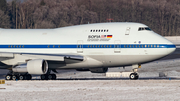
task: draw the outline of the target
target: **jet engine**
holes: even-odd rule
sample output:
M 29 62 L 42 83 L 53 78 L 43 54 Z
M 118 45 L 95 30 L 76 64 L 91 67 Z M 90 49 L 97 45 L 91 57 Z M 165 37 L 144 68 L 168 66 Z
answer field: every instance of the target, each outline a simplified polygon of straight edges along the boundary
M 13 67 L 12 71 L 13 69 L 13 72 L 23 73 L 27 73 L 28 72 L 30 74 L 46 74 L 48 70 L 48 65 L 47 61 L 40 59 L 34 59 L 36 60 L 31 60 L 26 63 L 27 64 L 23 64 Z
M 108 68 L 96 68 L 92 69 L 88 69 L 93 73 L 106 73 L 108 70 Z

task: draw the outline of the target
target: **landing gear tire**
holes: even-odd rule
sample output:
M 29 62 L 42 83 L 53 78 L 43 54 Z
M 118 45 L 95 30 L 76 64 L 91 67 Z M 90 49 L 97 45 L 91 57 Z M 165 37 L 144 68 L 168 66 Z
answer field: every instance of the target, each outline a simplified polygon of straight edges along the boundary
M 20 75 L 19 78 L 19 80 L 26 80 L 26 76 L 24 75 Z
M 33 77 L 29 74 L 25 75 L 25 76 L 27 80 L 31 80 L 32 78 Z
M 131 73 L 129 77 L 131 80 L 137 80 L 139 77 L 140 76 L 136 73 Z
M 9 74 L 5 76 L 5 79 L 8 80 L 12 80 L 12 75 L 9 75 Z
M 48 80 L 53 80 L 53 75 L 51 74 L 49 75 L 48 76 Z
M 41 75 L 41 80 L 48 80 L 48 76 L 45 74 L 43 75 Z
M 18 80 L 20 78 L 16 75 L 13 75 L 12 78 L 12 80 Z
M 55 79 L 57 78 L 55 74 L 50 74 L 53 76 L 53 80 L 57 80 Z

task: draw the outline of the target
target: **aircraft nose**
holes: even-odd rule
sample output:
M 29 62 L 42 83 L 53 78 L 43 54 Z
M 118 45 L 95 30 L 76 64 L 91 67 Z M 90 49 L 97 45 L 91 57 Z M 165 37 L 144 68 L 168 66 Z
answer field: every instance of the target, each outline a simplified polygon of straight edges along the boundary
M 168 42 L 167 47 L 167 54 L 171 54 L 172 53 L 176 50 L 176 47 L 173 43 L 169 44 Z

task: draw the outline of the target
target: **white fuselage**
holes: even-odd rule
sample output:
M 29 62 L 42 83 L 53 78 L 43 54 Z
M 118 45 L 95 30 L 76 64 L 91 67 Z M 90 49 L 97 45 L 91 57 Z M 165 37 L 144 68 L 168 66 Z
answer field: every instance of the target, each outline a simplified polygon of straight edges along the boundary
M 101 23 L 99 24 L 91 24 L 68 27 L 53 29 L 0 29 L 0 52 L 17 53 L 26 53 L 49 54 L 78 54 L 84 56 L 84 61 L 76 63 L 72 63 L 64 65 L 59 64 L 54 65 L 52 64 L 50 68 L 82 68 L 86 68 L 103 67 L 110 67 L 131 65 L 136 64 L 149 62 L 163 57 L 171 53 L 175 50 L 175 46 L 169 41 L 161 36 L 150 30 L 137 30 L 140 28 L 147 28 L 147 26 L 143 24 L 135 23 Z M 24 58 L 18 55 L 13 58 L 14 59 L 3 60 L 0 62 L 10 65 L 14 65 L 24 61 L 25 62 Z

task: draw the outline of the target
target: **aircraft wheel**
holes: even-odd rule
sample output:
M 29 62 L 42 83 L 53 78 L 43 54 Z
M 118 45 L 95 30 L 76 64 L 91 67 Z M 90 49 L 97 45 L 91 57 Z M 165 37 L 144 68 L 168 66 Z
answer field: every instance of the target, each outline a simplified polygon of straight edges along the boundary
M 20 75 L 19 78 L 19 80 L 26 80 L 26 75 Z
M 139 76 L 136 72 L 136 81 L 139 77 Z
M 12 80 L 18 80 L 18 76 L 17 75 L 13 75 L 12 78 Z
M 138 75 L 137 73 L 131 73 L 129 77 L 131 80 L 137 80 L 139 76 Z
M 56 74 L 51 74 L 53 78 L 53 80 L 56 80 L 57 76 L 56 78 Z
M 51 74 L 48 75 L 48 80 L 53 80 L 53 75 Z
M 47 80 L 48 78 L 46 74 L 42 75 L 41 76 L 41 80 Z
M 25 76 L 27 80 L 31 80 L 32 78 L 33 77 L 29 74 L 25 75 Z
M 12 80 L 12 75 L 9 75 L 9 74 L 5 76 L 5 79 L 8 80 Z

